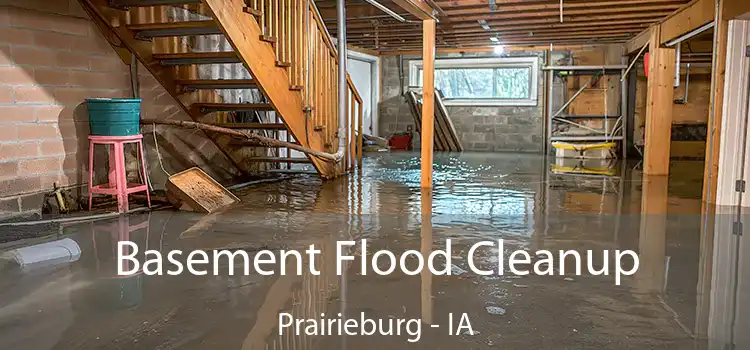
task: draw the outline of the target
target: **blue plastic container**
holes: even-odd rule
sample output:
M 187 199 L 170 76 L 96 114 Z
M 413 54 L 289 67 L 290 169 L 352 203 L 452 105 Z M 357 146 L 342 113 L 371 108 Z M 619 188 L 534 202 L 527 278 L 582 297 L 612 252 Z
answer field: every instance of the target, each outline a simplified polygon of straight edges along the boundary
M 90 134 L 100 136 L 125 136 L 140 134 L 140 113 L 141 99 L 105 98 L 91 98 L 86 100 L 88 109 L 90 129 Z

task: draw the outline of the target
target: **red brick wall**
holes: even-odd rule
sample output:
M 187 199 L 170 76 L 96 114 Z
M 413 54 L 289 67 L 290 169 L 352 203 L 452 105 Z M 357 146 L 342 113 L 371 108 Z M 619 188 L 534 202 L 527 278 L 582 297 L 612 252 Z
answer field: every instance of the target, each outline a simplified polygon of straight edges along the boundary
M 56 180 L 65 185 L 85 184 L 88 177 L 87 136 L 89 131 L 84 99 L 91 97 L 131 97 L 131 92 L 128 68 L 115 53 L 93 24 L 86 18 L 76 1 L 39 1 L 33 0 L 21 5 L 31 9 L 12 7 L 0 7 L 0 212 L 38 209 L 38 203 L 23 203 L 24 195 L 49 192 Z M 165 140 L 159 140 L 170 172 L 175 172 L 194 165 L 209 167 L 213 164 L 220 169 L 230 169 L 216 176 L 222 177 L 235 171 L 218 149 L 202 134 L 159 129 Z M 188 119 L 186 115 L 149 74 L 140 76 L 144 117 Z M 166 178 L 156 165 L 153 170 L 155 187 L 162 187 Z M 147 147 L 151 164 L 156 164 L 153 148 Z M 147 145 L 151 143 L 152 137 L 146 136 Z

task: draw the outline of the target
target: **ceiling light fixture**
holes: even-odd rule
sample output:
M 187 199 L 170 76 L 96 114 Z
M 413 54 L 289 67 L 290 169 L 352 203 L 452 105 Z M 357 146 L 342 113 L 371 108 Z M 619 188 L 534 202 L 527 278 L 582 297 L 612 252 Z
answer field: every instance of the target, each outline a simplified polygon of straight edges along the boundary
M 498 46 L 494 46 L 493 51 L 494 54 L 499 55 L 503 54 L 505 51 L 505 46 L 501 45 L 496 45 Z
M 496 37 L 490 37 L 490 41 L 495 42 L 499 42 L 499 39 Z

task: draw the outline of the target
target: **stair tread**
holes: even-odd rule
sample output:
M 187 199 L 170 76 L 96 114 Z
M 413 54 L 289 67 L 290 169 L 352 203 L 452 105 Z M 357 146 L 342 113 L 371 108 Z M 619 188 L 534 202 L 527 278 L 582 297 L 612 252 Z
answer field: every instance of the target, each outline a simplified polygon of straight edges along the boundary
M 218 51 L 214 52 L 197 52 L 175 53 L 161 53 L 153 54 L 152 57 L 156 59 L 162 59 L 185 58 L 213 58 L 217 57 L 226 58 L 231 58 L 238 57 L 237 53 L 233 51 Z
M 286 126 L 284 124 L 276 123 L 213 123 L 212 125 L 228 128 L 235 129 L 267 129 L 282 130 L 286 130 Z
M 136 33 L 136 38 L 141 39 L 146 39 L 154 37 L 194 36 L 197 35 L 214 35 L 223 34 L 220 29 L 213 20 L 200 20 L 198 21 L 188 21 L 172 22 L 135 24 L 127 25 L 126 28 Z
M 195 103 L 191 106 L 204 110 L 225 111 L 236 111 L 263 110 L 274 111 L 273 107 L 269 104 L 259 103 L 249 104 L 251 103 Z
M 128 29 L 136 31 L 151 30 L 169 29 L 180 28 L 217 28 L 216 23 L 212 20 L 200 20 L 196 21 L 181 21 L 171 22 L 151 23 L 131 24 L 126 26 Z
M 184 87 L 195 88 L 206 88 L 210 89 L 223 88 L 235 88 L 239 89 L 244 88 L 257 88 L 257 82 L 253 79 L 199 79 L 197 80 L 177 80 L 176 83 Z
M 309 163 L 311 162 L 309 158 L 293 157 L 248 157 L 247 160 L 257 162 L 273 162 L 294 163 Z
M 152 6 L 173 5 L 201 4 L 201 0 L 114 0 L 111 4 L 115 7 L 148 7 Z
M 154 54 L 152 57 L 157 60 L 166 65 L 178 65 L 203 64 L 241 63 L 241 60 L 235 51 L 222 51 L 220 52 L 200 52 L 178 53 Z

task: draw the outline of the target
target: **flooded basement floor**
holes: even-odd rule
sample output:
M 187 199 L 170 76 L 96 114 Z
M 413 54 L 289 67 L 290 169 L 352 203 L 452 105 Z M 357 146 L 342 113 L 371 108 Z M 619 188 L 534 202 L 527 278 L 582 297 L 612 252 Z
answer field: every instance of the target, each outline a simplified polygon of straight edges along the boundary
M 419 187 L 419 159 L 416 153 L 375 154 L 365 159 L 361 173 L 325 183 L 311 176 L 259 185 L 237 193 L 242 202 L 215 216 L 166 210 L 95 222 L 71 224 L 55 227 L 52 235 L 23 242 L 26 246 L 70 237 L 83 251 L 76 262 L 20 269 L 7 262 L 0 270 L 0 349 L 542 349 L 750 349 L 750 269 L 748 236 L 730 229 L 736 219 L 727 213 L 702 220 L 700 198 L 702 163 L 686 162 L 672 164 L 673 179 L 645 178 L 631 165 L 592 171 L 556 165 L 540 156 L 472 153 L 436 156 L 433 194 L 423 193 Z M 226 249 L 254 254 L 262 250 L 305 250 L 311 243 L 323 251 L 316 261 L 320 276 L 310 273 L 264 276 L 258 274 L 153 276 L 140 274 L 126 278 L 117 275 L 117 241 L 135 241 L 141 253 L 150 249 L 158 252 Z M 481 276 L 470 271 L 466 252 L 475 242 L 504 240 L 505 250 L 596 251 L 592 264 L 598 268 L 605 264 L 600 252 L 631 249 L 640 254 L 639 270 L 615 286 L 615 275 L 566 274 L 517 276 L 512 274 Z M 368 239 L 368 260 L 381 248 L 396 253 L 445 249 L 447 239 L 452 240 L 451 276 L 360 273 L 361 250 L 353 246 L 354 261 L 344 265 L 342 276 L 336 275 L 336 241 Z M 279 313 L 299 319 L 318 319 L 338 316 L 359 321 L 362 317 L 392 324 L 396 333 L 398 320 L 420 320 L 399 328 L 401 335 L 334 335 L 279 333 Z M 482 249 L 474 260 L 481 269 L 498 266 L 497 249 Z M 474 331 L 454 331 L 464 313 Z

